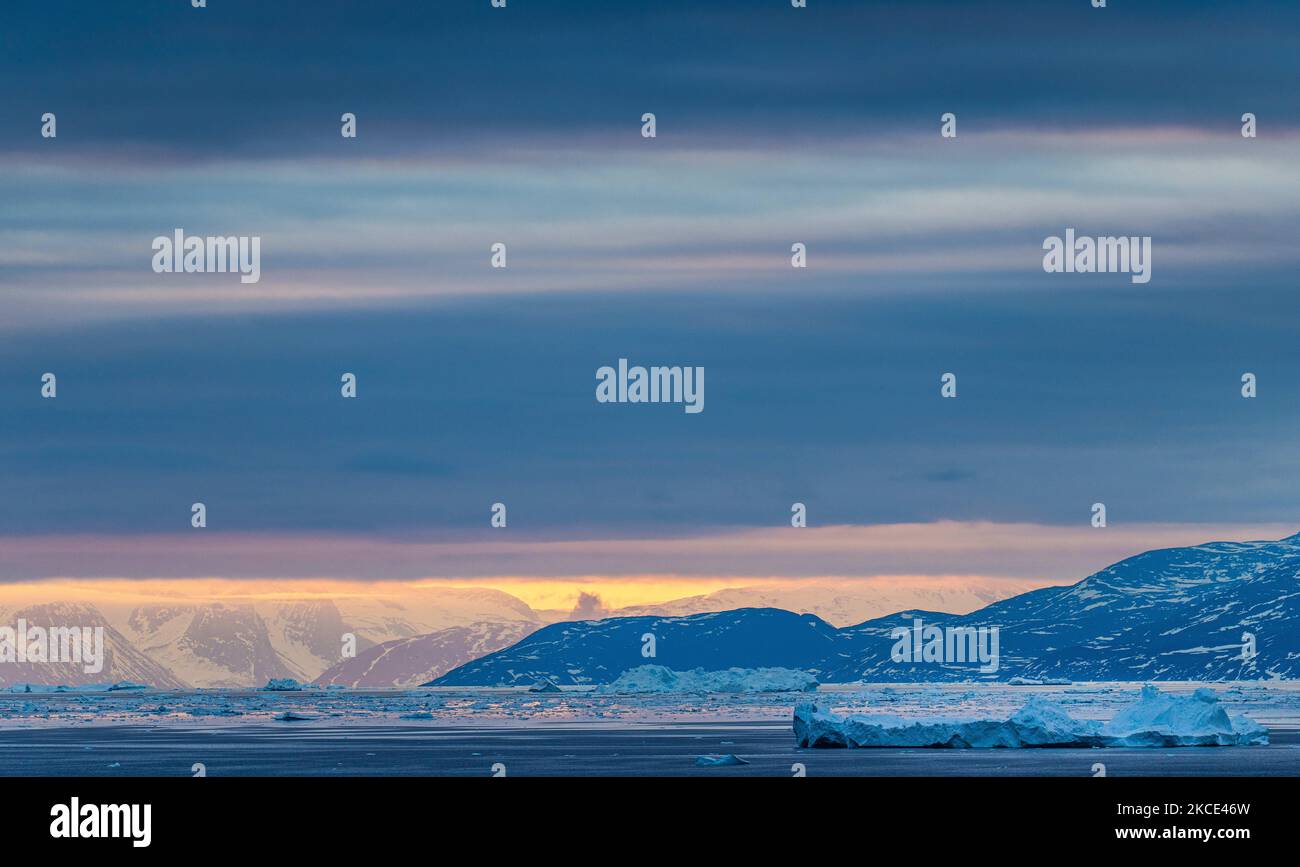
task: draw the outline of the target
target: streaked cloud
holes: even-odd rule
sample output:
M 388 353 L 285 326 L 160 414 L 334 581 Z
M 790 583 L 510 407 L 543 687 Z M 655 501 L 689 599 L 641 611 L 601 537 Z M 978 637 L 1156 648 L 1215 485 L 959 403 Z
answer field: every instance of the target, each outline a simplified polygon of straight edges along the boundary
M 0 120 L 0 200 L 20 205 L 0 210 L 0 580 L 54 576 L 267 577 L 268 562 L 304 578 L 569 578 L 682 574 L 699 583 L 725 576 L 1007 575 L 1064 580 L 1166 540 L 1232 535 L 1299 516 L 1294 307 L 1300 201 L 1300 120 L 1293 94 L 1299 9 L 1258 3 L 1147 2 L 1139 15 L 1097 14 L 1085 4 L 919 2 L 789 7 L 748 2 L 522 3 L 488 24 L 475 4 L 282 4 L 227 0 L 200 14 L 177 2 L 117 4 L 16 0 L 0 8 L 0 70 L 9 86 Z M 698 418 L 597 406 L 591 373 L 620 357 L 707 367 L 709 410 Z M 1070 226 L 1085 233 L 1153 235 L 1154 281 L 1139 292 L 1122 276 L 1043 275 L 1041 240 Z M 260 235 L 263 280 L 151 273 L 151 239 L 179 227 L 192 233 Z M 510 503 L 509 536 L 483 538 L 488 503 Z M 798 537 L 781 531 L 792 500 L 808 502 L 814 526 Z M 208 502 L 213 531 L 185 533 L 190 502 Z M 344 408 L 336 390 L 343 369 L 359 373 L 361 399 Z M 1114 526 L 1087 536 L 1087 507 L 1103 499 Z M 35 383 L 49 369 L 61 376 L 58 401 L 39 401 Z M 1236 389 L 1244 370 L 1260 375 L 1260 398 L 1243 402 Z M 796 273 L 787 262 L 791 242 L 808 243 L 811 267 Z M 659 139 L 641 141 L 637 121 L 644 110 L 659 114 Z M 941 372 L 959 373 L 959 400 L 936 398 Z M 509 270 L 486 267 L 492 241 L 510 244 Z M 340 112 L 358 112 L 360 139 L 339 139 Z M 41 112 L 59 113 L 59 139 L 39 139 Z M 959 113 L 959 139 L 937 137 L 943 111 Z M 1242 111 L 1258 113 L 1260 138 L 1238 135 Z M 627 50 L 608 50 L 616 26 Z
M 1104 528 L 942 521 L 922 524 L 753 529 L 667 537 L 620 538 L 504 539 L 481 536 L 472 540 L 428 541 L 388 536 L 200 533 L 165 536 L 80 535 L 36 536 L 4 540 L 9 576 L 64 580 L 92 578 L 243 578 L 270 583 L 288 578 L 346 580 L 459 581 L 504 588 L 533 581 L 555 585 L 557 577 L 581 585 L 601 585 L 630 579 L 644 588 L 681 583 L 682 595 L 758 579 L 803 578 L 834 580 L 888 576 L 999 576 L 1053 583 L 1070 583 L 1124 558 L 1151 549 L 1204 543 L 1283 538 L 1300 528 L 1287 525 L 1130 525 Z
M 484 158 L 467 163 L 269 163 L 169 168 L 124 178 L 93 164 L 72 169 L 43 167 L 26 158 L 0 181 L 0 194 L 29 204 L 0 222 L 0 291 L 10 305 L 5 330 L 129 317 L 323 309 L 384 309 L 447 297 L 550 293 L 682 291 L 701 286 L 738 293 L 834 289 L 889 294 L 941 281 L 948 291 L 978 291 L 992 284 L 1058 286 L 1043 279 L 1041 239 L 1071 226 L 1097 234 L 1154 235 L 1158 287 L 1201 285 L 1225 274 L 1266 284 L 1282 283 L 1300 259 L 1290 228 L 1300 222 L 1300 135 L 1248 142 L 1222 135 L 1153 133 L 1150 140 L 1123 130 L 1074 140 L 1028 132 L 1013 143 L 1005 133 L 915 140 L 907 151 L 875 140 L 827 142 L 797 162 L 780 146 L 727 152 L 543 152 L 504 167 Z M 152 239 L 180 227 L 194 234 L 257 234 L 262 238 L 263 277 L 257 285 L 242 285 L 227 275 L 159 275 L 150 271 Z M 792 277 L 787 256 L 795 239 L 809 244 L 812 268 Z M 510 245 L 511 269 L 488 269 L 488 247 L 500 239 Z

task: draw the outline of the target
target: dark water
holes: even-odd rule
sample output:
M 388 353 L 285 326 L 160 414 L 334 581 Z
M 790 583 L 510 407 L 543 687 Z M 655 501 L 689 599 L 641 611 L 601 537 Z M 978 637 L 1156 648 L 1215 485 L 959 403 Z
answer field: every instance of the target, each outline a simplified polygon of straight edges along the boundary
M 1104 763 L 1107 776 L 1300 775 L 1300 733 L 1275 730 L 1268 747 L 1149 749 L 927 750 L 920 749 L 804 750 L 796 748 L 788 722 L 594 726 L 542 724 L 504 728 L 391 725 L 324 726 L 307 722 L 196 728 L 177 726 L 107 726 L 0 730 L 0 775 L 101 776 L 191 776 L 194 763 L 203 763 L 208 776 L 264 775 L 269 776 L 492 776 L 492 765 L 502 763 L 508 776 L 552 775 L 567 776 L 790 776 L 796 763 L 803 764 L 809 776 L 1093 776 L 1095 763 Z M 750 762 L 743 766 L 703 768 L 694 764 L 698 755 L 733 753 Z

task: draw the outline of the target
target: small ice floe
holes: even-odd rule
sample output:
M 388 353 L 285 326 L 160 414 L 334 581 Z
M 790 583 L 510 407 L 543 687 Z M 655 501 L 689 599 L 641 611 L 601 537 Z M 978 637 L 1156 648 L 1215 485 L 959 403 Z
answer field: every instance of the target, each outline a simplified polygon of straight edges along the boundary
M 528 689 L 529 693 L 559 693 L 563 690 L 549 678 L 544 677 L 537 680 L 533 686 Z
M 695 764 L 702 767 L 732 766 L 749 764 L 749 762 L 733 754 L 726 754 L 724 755 L 702 755 L 697 758 Z
M 755 669 L 733 668 L 711 672 L 700 668 L 678 672 L 659 665 L 643 665 L 623 671 L 614 681 L 599 688 L 597 692 L 603 694 L 632 693 L 752 693 L 798 691 L 803 692 L 816 690 L 818 686 L 816 678 L 804 671 L 785 668 L 761 668 Z
M 268 691 L 299 691 L 303 689 L 303 685 L 292 678 L 271 678 L 262 689 Z
M 1023 708 L 1004 720 L 917 718 L 907 719 L 889 715 L 858 714 L 840 715 L 824 710 L 809 702 L 800 703 L 794 710 L 794 731 L 799 747 L 936 747 L 959 748 L 1248 746 L 1268 744 L 1268 730 L 1243 715 L 1228 715 L 1213 691 L 1202 687 L 1190 695 L 1169 695 L 1149 685 L 1143 687 L 1137 701 L 1118 712 L 1108 723 L 1073 718 L 1059 706 L 1035 695 Z
M 120 762 L 112 762 L 107 767 L 111 769 L 118 768 L 122 767 Z
M 1010 678 L 1007 682 L 1008 685 L 1018 686 L 1029 685 L 1071 685 L 1073 681 L 1067 678 L 1055 677 L 1029 678 L 1018 676 Z
M 292 711 L 285 711 L 275 715 L 274 719 L 278 721 L 309 721 L 317 718 L 310 715 L 302 714 Z
M 113 684 L 108 687 L 106 691 L 127 691 L 144 690 L 149 689 L 149 685 L 124 680 Z
M 432 713 L 425 711 L 413 711 L 415 712 L 404 713 L 399 715 L 398 719 L 417 720 L 430 720 L 434 719 L 434 715 Z

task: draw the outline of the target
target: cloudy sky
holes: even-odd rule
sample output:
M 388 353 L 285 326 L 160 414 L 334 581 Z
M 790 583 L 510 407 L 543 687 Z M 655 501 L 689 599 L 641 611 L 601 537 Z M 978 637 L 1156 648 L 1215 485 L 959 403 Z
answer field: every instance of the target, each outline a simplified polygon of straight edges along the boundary
M 1156 545 L 1289 534 L 1300 528 L 1300 331 L 1296 290 L 1300 219 L 1300 7 L 1282 3 L 1152 2 L 1093 9 L 1087 1 L 849 3 L 549 0 L 342 3 L 146 0 L 129 4 L 10 0 L 0 17 L 0 580 L 77 577 L 549 580 L 678 582 L 684 594 L 732 576 L 1006 575 L 1064 582 Z M 707 410 L 596 403 L 594 370 L 618 361 L 704 366 Z M 1042 241 L 1069 226 L 1083 234 L 1152 236 L 1153 278 L 1043 273 Z M 153 274 L 151 241 L 178 228 L 200 235 L 260 235 L 262 277 Z M 489 246 L 508 243 L 509 268 L 489 268 Z M 794 501 L 808 504 L 808 530 L 788 527 Z M 507 529 L 487 526 L 492 502 L 509 507 Z M 357 373 L 359 398 L 339 397 L 342 372 Z M 959 398 L 940 399 L 939 377 L 957 374 Z M 208 505 L 208 529 L 189 528 L 194 501 Z M 793 242 L 808 245 L 808 269 L 789 267 Z M 357 114 L 358 138 L 339 136 L 341 113 Z M 58 374 L 58 398 L 41 399 L 40 376 Z M 1093 502 L 1107 504 L 1109 527 L 1089 527 Z M 942 113 L 957 114 L 957 139 L 939 137 Z M 1240 397 L 1242 373 L 1258 375 L 1259 397 Z M 642 113 L 657 114 L 657 138 L 640 137 Z M 1242 113 L 1258 116 L 1258 138 L 1241 137 Z M 40 137 L 43 113 L 56 113 L 58 138 Z

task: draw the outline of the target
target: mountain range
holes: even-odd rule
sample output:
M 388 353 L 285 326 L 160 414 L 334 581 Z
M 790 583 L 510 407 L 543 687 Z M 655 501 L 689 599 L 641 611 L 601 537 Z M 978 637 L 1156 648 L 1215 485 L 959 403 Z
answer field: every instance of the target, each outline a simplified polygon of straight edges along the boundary
M 627 669 L 650 662 L 674 669 L 776 666 L 806 670 L 825 682 L 904 682 L 1067 678 L 1073 680 L 1219 680 L 1299 677 L 1300 669 L 1300 534 L 1276 541 L 1222 542 L 1147 552 L 1125 560 L 1069 586 L 1039 588 L 961 615 L 914 609 L 839 629 L 820 618 L 766 607 L 678 617 L 648 616 L 557 624 L 543 627 L 517 644 L 468 663 L 432 681 L 437 686 L 524 684 L 546 677 L 560 684 L 606 684 Z M 895 660 L 898 629 L 911 629 L 917 621 L 943 629 L 997 629 L 1000 661 L 996 672 L 981 672 L 978 662 Z M 648 636 L 653 636 L 655 656 L 643 655 Z
M 359 687 L 407 687 L 425 683 L 456 686 L 531 683 L 544 676 L 560 684 L 605 684 L 629 668 L 653 662 L 674 669 L 778 666 L 809 671 L 824 682 L 1002 680 L 1014 677 L 1086 680 L 1208 680 L 1300 677 L 1300 534 L 1276 541 L 1224 542 L 1152 551 L 1131 557 L 1069 586 L 1036 587 L 1034 582 L 920 579 L 761 584 L 639 607 L 600 611 L 601 620 L 565 620 L 566 612 L 537 611 L 511 594 L 484 588 L 407 586 L 379 591 L 315 595 L 298 592 L 199 600 L 174 595 L 127 599 L 109 594 L 92 603 L 75 598 L 22 600 L 50 588 L 7 588 L 0 600 L 0 624 L 103 626 L 106 646 L 105 669 L 93 674 L 57 662 L 0 664 L 0 686 L 131 681 L 169 688 L 258 686 L 275 677 Z M 999 636 L 998 671 L 982 672 L 972 662 L 895 662 L 895 631 L 919 621 L 943 629 L 993 629 Z M 344 656 L 345 637 L 355 638 L 355 656 Z
M 107 656 L 113 661 L 97 674 L 86 674 L 80 666 L 61 664 L 0 664 L 0 687 L 17 684 L 74 685 L 128 680 L 160 687 L 238 688 L 263 685 L 274 677 L 311 682 L 339 663 L 356 661 L 344 657 L 345 636 L 353 635 L 357 658 L 384 644 L 488 622 L 502 625 L 502 641 L 508 643 L 543 624 L 532 609 L 511 594 L 482 588 L 433 587 L 404 589 L 400 594 L 344 595 L 331 598 L 299 598 L 291 594 L 267 598 L 231 597 L 218 601 L 177 598 L 121 599 L 109 596 L 93 603 L 67 600 L 44 603 L 0 605 L 0 625 L 15 627 L 20 617 L 32 625 L 103 626 Z M 429 662 L 416 675 L 423 680 L 469 658 L 450 652 L 445 663 Z M 505 645 L 485 644 L 482 652 Z M 394 685 L 388 682 L 362 685 Z
M 338 685 L 356 688 L 406 687 L 419 684 L 439 676 L 454 668 L 492 652 L 512 645 L 536 629 L 538 624 L 526 621 L 484 621 L 462 626 L 457 626 L 414 637 L 400 638 L 371 647 L 352 658 L 342 660 L 329 668 L 314 681 L 321 686 Z
M 61 587 L 46 585 L 9 586 L 0 597 L 0 624 L 13 626 L 25 610 L 34 625 L 44 616 L 51 624 L 106 625 L 105 641 L 119 663 L 94 676 L 56 665 L 0 666 L 0 686 L 19 684 L 73 685 L 128 680 L 164 687 L 238 688 L 264 685 L 271 678 L 366 688 L 408 687 L 424 683 L 474 659 L 509 646 L 547 624 L 580 616 L 580 612 L 537 610 L 510 594 L 495 589 L 436 586 L 354 588 L 348 592 L 307 594 L 288 584 L 252 596 L 237 587 L 216 599 L 189 596 L 175 589 L 121 588 L 110 594 L 89 585 Z M 742 607 L 773 607 L 813 613 L 832 623 L 846 624 L 893 611 L 903 605 L 924 603 L 950 611 L 968 611 L 1035 585 L 1026 581 L 979 578 L 961 582 L 921 577 L 889 582 L 880 579 L 803 583 L 763 583 L 632 608 L 600 610 L 603 617 L 700 613 Z M 355 636 L 355 657 L 344 657 L 343 636 Z M 34 603 L 61 592 L 63 601 Z

